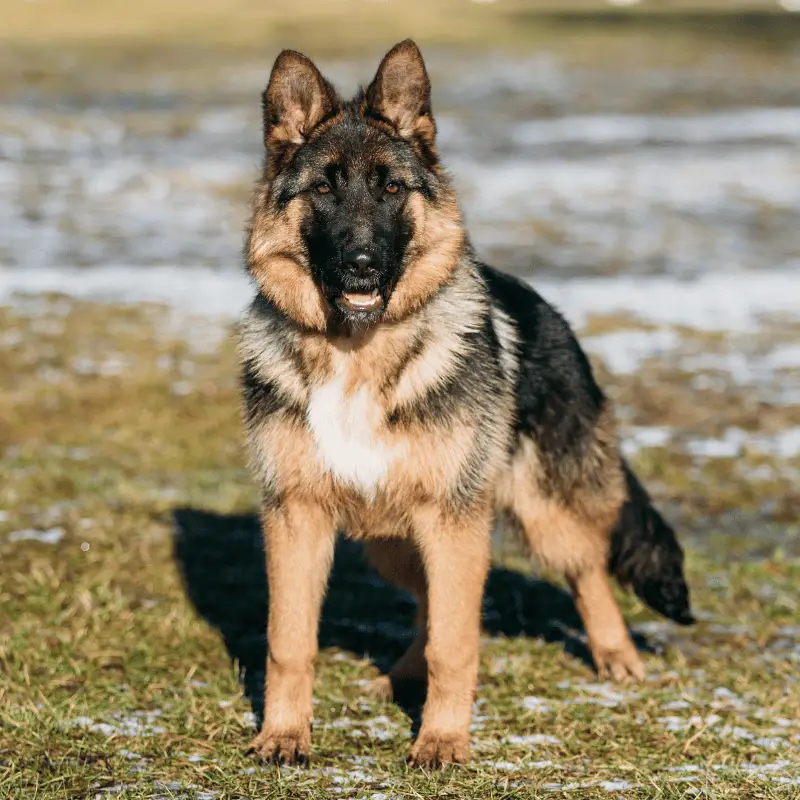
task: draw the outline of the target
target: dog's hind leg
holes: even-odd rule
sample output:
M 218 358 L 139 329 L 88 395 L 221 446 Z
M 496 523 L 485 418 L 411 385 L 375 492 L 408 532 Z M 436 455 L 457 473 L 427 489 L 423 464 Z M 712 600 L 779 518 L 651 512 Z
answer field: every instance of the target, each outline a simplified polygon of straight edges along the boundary
M 500 486 L 499 505 L 515 517 L 524 533 L 531 552 L 547 568 L 565 576 L 570 586 L 587 635 L 588 643 L 599 676 L 623 681 L 630 678 L 643 679 L 645 671 L 613 594 L 607 569 L 610 542 L 620 503 L 613 489 L 609 489 L 607 501 L 603 499 L 603 488 L 594 487 L 592 501 L 593 514 L 586 513 L 587 504 L 575 497 L 568 503 L 560 498 L 547 495 L 537 484 L 537 460 L 531 444 L 518 452 L 508 473 Z
M 567 576 L 575 598 L 576 605 L 587 633 L 589 647 L 600 678 L 612 678 L 617 681 L 625 681 L 630 678 L 644 680 L 645 669 L 628 632 L 619 607 L 613 595 L 604 561 L 593 566 L 582 569 L 572 576 Z
M 531 551 L 546 567 L 564 575 L 570 586 L 587 635 L 588 643 L 599 677 L 625 680 L 631 677 L 642 680 L 645 674 L 643 665 L 629 634 L 620 609 L 613 594 L 607 568 L 609 531 L 594 527 L 587 522 L 576 519 L 570 512 L 553 501 L 528 497 L 513 510 L 519 518 Z
M 368 560 L 384 580 L 409 592 L 417 602 L 416 621 L 416 635 L 406 651 L 392 668 L 389 674 L 376 679 L 370 686 L 370 693 L 385 699 L 391 699 L 400 685 L 406 682 L 427 682 L 427 666 L 425 658 L 425 648 L 427 643 L 428 609 L 424 566 L 417 546 L 409 539 L 369 539 L 364 547 Z

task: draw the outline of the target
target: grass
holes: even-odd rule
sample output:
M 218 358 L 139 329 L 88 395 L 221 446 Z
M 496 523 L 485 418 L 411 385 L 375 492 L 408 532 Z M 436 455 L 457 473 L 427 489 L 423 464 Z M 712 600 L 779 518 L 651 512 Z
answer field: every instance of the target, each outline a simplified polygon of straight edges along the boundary
M 179 798 L 467 797 L 796 798 L 800 776 L 800 686 L 797 675 L 800 562 L 790 543 L 792 522 L 758 510 L 788 491 L 782 481 L 762 481 L 751 511 L 759 525 L 782 524 L 783 543 L 747 563 L 736 557 L 731 514 L 754 483 L 728 458 L 688 465 L 679 448 L 643 450 L 637 468 L 665 501 L 687 493 L 692 500 L 676 513 L 693 536 L 687 567 L 701 624 L 687 631 L 658 621 L 631 597 L 621 595 L 627 617 L 640 637 L 652 679 L 638 688 L 598 685 L 584 655 L 574 610 L 557 584 L 535 575 L 512 541 L 499 537 L 488 592 L 472 765 L 436 775 L 410 771 L 402 763 L 419 708 L 380 703 L 364 695 L 364 683 L 402 650 L 410 635 L 412 609 L 407 597 L 379 584 L 349 546 L 339 550 L 321 632 L 312 769 L 306 772 L 257 766 L 243 754 L 254 728 L 263 657 L 264 581 L 254 510 L 256 497 L 243 461 L 232 341 L 179 337 L 169 331 L 197 331 L 197 320 L 176 320 L 166 309 L 80 303 L 53 296 L 0 309 L 0 618 L 0 798 Z M 615 378 L 613 391 L 640 416 L 670 379 L 647 368 L 649 395 L 642 397 L 633 378 Z M 687 389 L 711 414 L 715 395 Z M 50 531 L 56 544 L 24 539 L 30 531 Z M 252 706 L 239 687 L 238 666 L 256 702 Z

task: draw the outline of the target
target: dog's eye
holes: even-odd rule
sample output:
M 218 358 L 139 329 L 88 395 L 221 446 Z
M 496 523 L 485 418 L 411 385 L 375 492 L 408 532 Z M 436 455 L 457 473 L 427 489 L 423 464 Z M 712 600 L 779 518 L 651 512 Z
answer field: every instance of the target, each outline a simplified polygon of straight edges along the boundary
M 400 188 L 400 184 L 395 181 L 389 181 L 385 186 L 385 191 L 389 194 L 397 194 Z
M 320 182 L 322 183 L 317 184 L 315 188 L 318 193 L 324 195 L 328 194 L 333 190 L 329 183 L 325 182 Z

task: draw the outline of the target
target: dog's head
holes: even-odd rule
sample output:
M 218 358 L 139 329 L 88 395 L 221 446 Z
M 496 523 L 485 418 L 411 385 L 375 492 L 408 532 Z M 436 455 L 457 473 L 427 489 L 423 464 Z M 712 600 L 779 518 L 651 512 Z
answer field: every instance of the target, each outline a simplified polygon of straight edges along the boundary
M 352 100 L 345 103 L 309 59 L 294 51 L 283 51 L 276 60 L 263 99 L 265 162 L 263 181 L 256 192 L 247 251 L 248 265 L 263 294 L 302 327 L 322 331 L 354 332 L 382 321 L 400 320 L 424 304 L 450 276 L 465 245 L 465 235 L 454 193 L 439 163 L 435 142 L 436 131 L 430 104 L 430 83 L 420 51 L 409 39 L 395 46 L 384 58 L 372 83 Z

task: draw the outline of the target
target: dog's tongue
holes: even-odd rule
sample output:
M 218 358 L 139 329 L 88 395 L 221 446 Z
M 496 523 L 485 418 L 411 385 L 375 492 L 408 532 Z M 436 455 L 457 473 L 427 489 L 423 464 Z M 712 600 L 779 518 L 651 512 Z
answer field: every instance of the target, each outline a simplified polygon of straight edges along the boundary
M 351 310 L 360 310 L 369 311 L 377 309 L 381 306 L 383 301 L 379 292 L 376 290 L 370 293 L 343 293 L 342 298 Z

